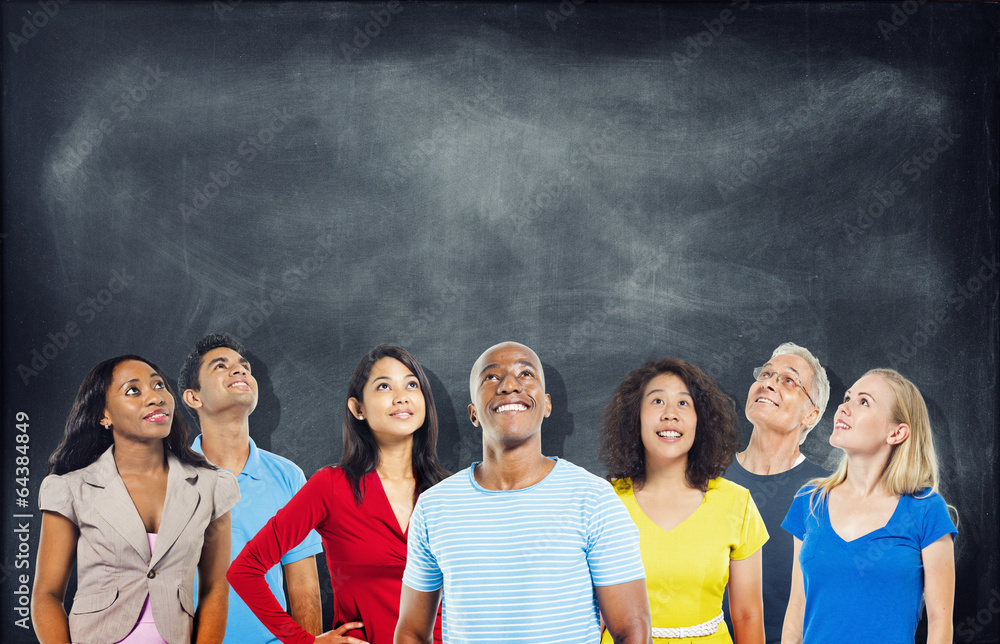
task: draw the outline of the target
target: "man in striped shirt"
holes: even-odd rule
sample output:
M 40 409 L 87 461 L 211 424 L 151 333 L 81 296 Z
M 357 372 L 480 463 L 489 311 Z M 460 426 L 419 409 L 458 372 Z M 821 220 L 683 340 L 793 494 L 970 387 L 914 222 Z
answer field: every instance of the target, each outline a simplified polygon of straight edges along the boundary
M 483 459 L 421 494 L 411 518 L 408 536 L 408 553 L 395 644 L 431 643 L 437 608 L 441 599 L 444 643 L 498 642 L 523 644 L 590 643 L 600 640 L 600 615 L 617 644 L 651 644 L 651 622 L 636 528 L 609 483 L 564 460 L 545 457 L 541 452 L 541 424 L 552 411 L 539 358 L 529 347 L 511 342 L 494 345 L 478 358 L 470 376 L 472 402 L 468 409 L 472 424 L 483 428 Z

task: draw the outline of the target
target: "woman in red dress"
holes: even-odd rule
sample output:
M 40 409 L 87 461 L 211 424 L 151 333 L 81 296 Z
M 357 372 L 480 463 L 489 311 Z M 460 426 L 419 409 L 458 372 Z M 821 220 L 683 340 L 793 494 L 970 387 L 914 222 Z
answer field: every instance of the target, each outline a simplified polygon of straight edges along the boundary
M 232 563 L 227 576 L 232 586 L 269 630 L 285 644 L 391 644 L 398 616 L 401 581 L 405 566 L 409 517 L 419 494 L 448 475 L 436 460 L 437 418 L 430 386 L 424 371 L 407 351 L 391 345 L 380 345 L 363 357 L 351 378 L 343 423 L 344 454 L 339 465 L 321 468 L 291 500 L 255 536 Z M 264 574 L 314 528 L 323 540 L 334 596 L 334 629 L 314 638 L 284 612 L 267 587 Z M 435 642 L 441 642 L 440 617 L 435 632 Z

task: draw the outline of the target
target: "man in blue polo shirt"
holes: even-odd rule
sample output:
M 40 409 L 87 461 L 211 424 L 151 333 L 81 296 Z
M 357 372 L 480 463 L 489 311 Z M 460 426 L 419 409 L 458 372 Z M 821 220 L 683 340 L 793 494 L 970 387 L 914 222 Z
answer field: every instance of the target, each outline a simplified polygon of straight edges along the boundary
M 231 511 L 232 527 L 232 558 L 239 554 L 245 545 L 266 523 L 307 482 L 302 470 L 289 460 L 258 448 L 250 437 L 248 418 L 257 405 L 257 385 L 241 344 L 226 334 L 211 334 L 200 340 L 187 358 L 178 378 L 178 388 L 186 405 L 195 415 L 202 431 L 191 446 L 214 464 L 236 475 L 242 499 Z M 311 531 L 304 541 L 286 554 L 279 565 L 267 572 L 266 579 L 277 600 L 304 629 L 315 635 L 322 633 L 322 611 L 315 555 L 322 551 L 321 539 Z M 230 644 L 279 643 L 235 592 L 230 590 L 226 636 L 224 642 Z M 284 577 L 288 592 L 287 606 L 282 585 Z

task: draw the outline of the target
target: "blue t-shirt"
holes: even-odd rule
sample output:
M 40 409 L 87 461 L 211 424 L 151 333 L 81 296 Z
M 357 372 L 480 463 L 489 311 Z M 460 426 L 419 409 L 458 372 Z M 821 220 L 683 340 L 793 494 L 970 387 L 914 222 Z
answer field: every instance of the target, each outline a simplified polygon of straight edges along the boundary
M 472 474 L 478 462 L 422 493 L 410 519 L 407 561 L 403 582 L 417 591 L 430 592 L 443 587 L 442 617 L 444 642 L 511 642 L 544 644 L 598 642 L 600 637 L 599 616 L 594 588 L 644 579 L 638 531 L 610 484 L 568 461 L 558 459 L 548 476 L 533 486 L 518 490 L 496 491 L 481 487 Z
M 258 448 L 251 437 L 249 443 L 250 451 L 247 462 L 237 478 L 241 495 L 241 501 L 230 510 L 232 529 L 231 561 L 244 547 L 279 509 L 307 482 L 302 470 L 290 460 Z M 256 617 L 235 591 L 230 587 L 227 626 L 224 644 L 279 644 L 279 642 Z M 304 540 L 281 559 L 282 566 L 322 552 L 322 541 L 316 531 L 310 531 Z M 287 608 L 283 587 L 283 575 L 281 565 L 275 565 L 265 575 L 266 581 L 282 608 Z M 198 435 L 191 446 L 194 451 L 202 454 L 202 436 Z
M 921 551 L 945 535 L 957 533 L 944 500 L 936 493 L 900 497 L 894 512 L 885 526 L 851 541 L 844 541 L 833 529 L 830 523 L 827 503 L 818 504 L 810 514 L 810 486 L 805 486 L 793 502 L 781 527 L 802 541 L 799 558 L 806 598 L 802 639 L 805 644 L 830 642 L 847 643 L 912 644 L 922 609 L 924 584 Z

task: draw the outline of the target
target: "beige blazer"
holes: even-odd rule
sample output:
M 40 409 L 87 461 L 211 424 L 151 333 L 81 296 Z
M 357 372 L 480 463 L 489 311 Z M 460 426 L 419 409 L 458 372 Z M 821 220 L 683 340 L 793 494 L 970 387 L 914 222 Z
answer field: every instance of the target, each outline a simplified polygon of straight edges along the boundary
M 39 494 L 40 510 L 57 512 L 76 524 L 80 532 L 77 548 L 77 589 L 69 616 L 71 640 L 78 644 L 111 644 L 124 638 L 137 623 L 147 594 L 150 598 L 156 629 L 169 644 L 190 644 L 194 611 L 193 586 L 208 524 L 229 510 L 240 498 L 237 482 L 230 472 L 196 467 L 182 463 L 168 451 L 169 472 L 163 513 L 154 551 L 150 553 L 145 527 L 117 470 L 112 447 L 88 467 L 62 475 L 49 475 L 43 480 Z

